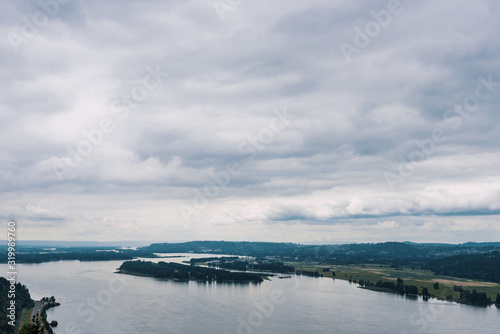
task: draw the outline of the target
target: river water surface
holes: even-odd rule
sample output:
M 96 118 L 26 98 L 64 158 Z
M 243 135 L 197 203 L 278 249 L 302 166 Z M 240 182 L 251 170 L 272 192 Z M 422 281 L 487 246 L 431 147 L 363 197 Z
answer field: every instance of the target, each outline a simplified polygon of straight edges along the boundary
M 28 287 L 33 299 L 54 295 L 62 305 L 47 311 L 49 320 L 57 320 L 60 325 L 54 329 L 56 334 L 188 333 L 222 334 L 227 333 L 431 333 L 498 333 L 500 322 L 500 309 L 493 307 L 482 308 L 434 300 L 424 301 L 420 298 L 414 299 L 388 293 L 376 292 L 358 288 L 354 284 L 338 279 L 295 276 L 287 279 L 280 279 L 276 276 L 259 284 L 208 283 L 163 281 L 152 278 L 113 274 L 123 261 L 86 262 L 72 261 L 62 261 L 37 264 L 18 264 L 18 280 Z M 180 262 L 191 257 L 206 257 L 211 255 L 180 254 L 187 257 L 161 259 L 167 262 Z M 0 265 L 0 270 L 7 272 L 7 265 Z

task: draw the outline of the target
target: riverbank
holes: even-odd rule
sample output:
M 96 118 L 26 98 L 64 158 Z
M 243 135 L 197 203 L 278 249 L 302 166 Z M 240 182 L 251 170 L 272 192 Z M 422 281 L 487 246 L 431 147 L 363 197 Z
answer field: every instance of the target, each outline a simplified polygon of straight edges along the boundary
M 317 264 L 313 265 L 305 263 L 297 263 L 290 262 L 298 270 L 317 271 L 325 277 L 332 277 L 356 283 L 369 281 L 374 284 L 378 281 L 392 282 L 396 283 L 398 278 L 404 279 L 404 285 L 412 285 L 417 286 L 421 295 L 423 289 L 426 287 L 430 297 L 439 299 L 464 303 L 460 298 L 460 289 L 471 291 L 474 290 L 479 293 L 485 293 L 491 300 L 494 303 L 500 290 L 500 284 L 496 283 L 438 275 L 434 275 L 432 271 L 412 268 L 397 268 L 385 265 L 372 264 L 360 265 L 323 265 Z M 394 292 L 383 288 L 369 286 L 368 289 L 376 291 Z
M 49 309 L 61 305 L 52 297 L 50 298 L 46 297 L 39 301 L 33 300 L 34 306 L 30 308 L 23 309 L 21 319 L 18 327 L 16 333 L 20 331 L 24 326 L 32 325 L 35 318 L 39 319 L 40 325 L 44 327 L 47 333 L 53 334 L 52 327 L 57 327 L 57 321 L 52 321 L 50 324 L 47 319 L 47 315 L 46 311 Z

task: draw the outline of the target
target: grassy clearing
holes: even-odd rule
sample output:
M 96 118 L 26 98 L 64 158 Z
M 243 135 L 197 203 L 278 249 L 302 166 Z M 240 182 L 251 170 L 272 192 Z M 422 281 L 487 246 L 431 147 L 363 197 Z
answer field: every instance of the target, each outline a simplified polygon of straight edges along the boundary
M 341 265 L 337 266 L 331 265 L 313 265 L 301 263 L 289 263 L 295 266 L 297 270 L 302 270 L 317 271 L 325 277 L 332 277 L 332 270 L 336 274 L 335 278 L 347 280 L 351 279 L 357 282 L 362 279 L 375 283 L 379 280 L 388 281 L 396 281 L 398 277 L 403 279 L 405 285 L 414 285 L 418 287 L 420 293 L 425 286 L 431 295 L 438 298 L 444 299 L 451 297 L 453 299 L 459 299 L 460 293 L 453 291 L 453 285 L 461 285 L 466 290 L 472 291 L 474 289 L 478 292 L 486 292 L 491 299 L 495 301 L 497 293 L 500 293 L 500 284 L 446 276 L 435 275 L 430 271 L 419 269 L 404 268 L 401 270 L 387 266 L 370 264 L 368 265 Z M 439 290 L 434 289 L 433 283 L 439 282 Z M 323 268 L 330 268 L 331 271 L 323 272 Z
M 20 329 L 21 328 L 25 325 L 23 324 L 29 324 L 31 321 L 31 315 L 34 308 L 32 306 L 31 308 L 25 309 L 23 309 L 23 311 L 19 326 L 18 328 Z

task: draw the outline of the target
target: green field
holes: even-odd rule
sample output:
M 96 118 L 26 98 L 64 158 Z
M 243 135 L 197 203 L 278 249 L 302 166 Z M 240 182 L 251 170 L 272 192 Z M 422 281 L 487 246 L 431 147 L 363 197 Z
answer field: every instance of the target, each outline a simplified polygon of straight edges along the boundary
M 463 289 L 472 291 L 474 289 L 478 292 L 486 292 L 493 302 L 496 300 L 497 293 L 500 293 L 500 284 L 446 276 L 435 275 L 430 271 L 419 269 L 404 268 L 401 270 L 388 266 L 370 264 L 368 265 L 315 265 L 300 263 L 288 263 L 295 266 L 297 270 L 317 271 L 325 277 L 332 277 L 332 272 L 335 272 L 337 279 L 350 280 L 357 282 L 361 279 L 375 283 L 379 280 L 388 281 L 396 281 L 398 277 L 403 279 L 405 285 L 414 285 L 418 287 L 420 294 L 423 287 L 427 287 L 431 296 L 442 299 L 448 299 L 459 300 L 460 292 L 453 291 L 453 285 L 461 285 Z M 433 283 L 438 282 L 440 286 L 439 290 L 434 289 Z M 330 271 L 323 272 L 323 268 L 330 268 Z
M 20 323 L 19 328 L 22 328 L 24 324 L 29 324 L 31 321 L 31 314 L 33 310 L 33 307 L 27 309 L 23 309 L 23 311 Z

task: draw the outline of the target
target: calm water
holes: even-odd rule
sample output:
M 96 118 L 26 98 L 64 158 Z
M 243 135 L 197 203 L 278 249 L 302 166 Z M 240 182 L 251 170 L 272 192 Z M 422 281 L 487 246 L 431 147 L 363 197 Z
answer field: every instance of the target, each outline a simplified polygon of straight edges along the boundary
M 260 284 L 227 284 L 161 281 L 152 278 L 113 274 L 122 261 L 96 262 L 63 261 L 39 264 L 19 265 L 19 281 L 28 286 L 33 299 L 54 295 L 62 305 L 48 312 L 49 321 L 55 319 L 60 323 L 54 332 L 59 334 L 172 333 L 323 333 L 498 333 L 500 322 L 500 310 L 495 307 L 480 308 L 432 300 L 425 302 L 420 299 L 410 299 L 397 295 L 363 290 L 345 281 L 325 278 L 294 277 L 287 279 L 273 278 Z M 164 260 L 174 262 L 190 259 L 185 257 Z M 5 265 L 0 265 L 2 272 L 8 271 Z M 203 258 L 209 255 L 190 255 Z

